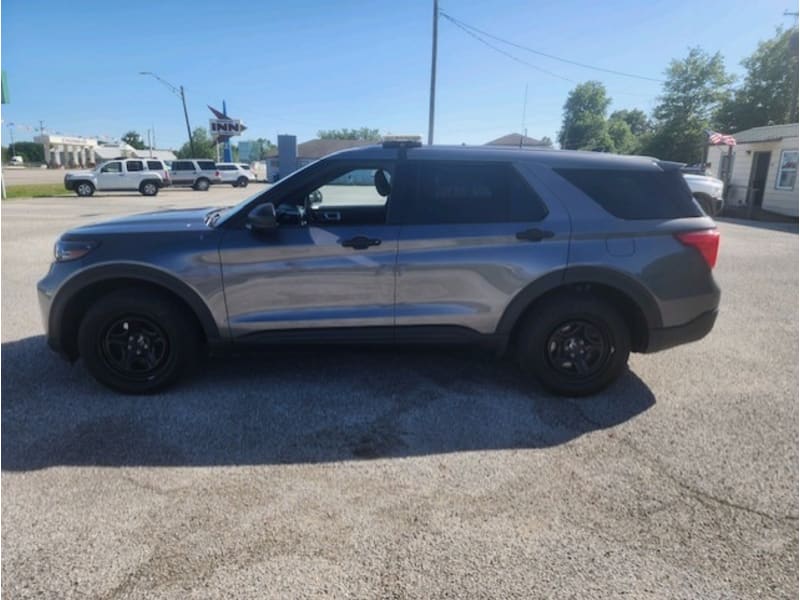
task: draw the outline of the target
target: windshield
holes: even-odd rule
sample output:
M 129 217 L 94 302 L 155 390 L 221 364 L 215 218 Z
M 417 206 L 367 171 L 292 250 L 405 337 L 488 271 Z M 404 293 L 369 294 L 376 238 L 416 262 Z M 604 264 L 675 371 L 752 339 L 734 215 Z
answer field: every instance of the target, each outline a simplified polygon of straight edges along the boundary
M 260 190 L 233 206 L 218 209 L 207 215 L 207 224 L 213 227 L 221 225 L 230 218 L 266 192 L 279 186 L 282 186 L 296 178 L 299 175 L 320 162 L 317 160 L 302 167 L 268 188 Z

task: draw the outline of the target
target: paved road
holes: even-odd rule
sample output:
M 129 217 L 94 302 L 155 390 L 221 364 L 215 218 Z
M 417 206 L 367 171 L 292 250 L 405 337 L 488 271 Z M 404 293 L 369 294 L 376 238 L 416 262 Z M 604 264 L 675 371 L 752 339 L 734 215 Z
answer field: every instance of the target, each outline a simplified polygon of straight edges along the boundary
M 716 275 L 723 289 L 723 310 L 713 334 L 697 344 L 631 360 L 631 373 L 603 395 L 580 401 L 557 400 L 523 379 L 513 368 L 472 351 L 376 351 L 335 349 L 287 352 L 209 364 L 203 375 L 168 394 L 136 399 L 114 395 L 96 385 L 78 365 L 71 367 L 44 349 L 33 284 L 47 269 L 53 238 L 66 227 L 144 208 L 231 203 L 243 192 L 230 189 L 205 194 L 169 191 L 153 199 L 131 196 L 3 202 L 2 211 L 2 590 L 8 598 L 373 598 L 785 598 L 797 596 L 798 436 L 798 240 L 796 227 L 722 223 L 722 253 Z

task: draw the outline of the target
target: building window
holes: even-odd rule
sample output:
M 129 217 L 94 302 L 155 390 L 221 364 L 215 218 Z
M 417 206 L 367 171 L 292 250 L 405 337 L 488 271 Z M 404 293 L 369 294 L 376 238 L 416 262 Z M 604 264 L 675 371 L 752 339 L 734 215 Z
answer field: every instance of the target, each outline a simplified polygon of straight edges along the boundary
M 776 184 L 776 189 L 783 190 L 793 190 L 797 179 L 797 174 L 798 150 L 783 150 L 781 154 Z

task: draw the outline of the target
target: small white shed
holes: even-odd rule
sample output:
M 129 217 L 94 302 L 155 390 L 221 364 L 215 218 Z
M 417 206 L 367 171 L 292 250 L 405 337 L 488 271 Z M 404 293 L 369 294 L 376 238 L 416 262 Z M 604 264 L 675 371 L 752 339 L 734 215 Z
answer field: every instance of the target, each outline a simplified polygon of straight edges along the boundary
M 710 174 L 718 177 L 727 183 L 726 205 L 731 206 L 752 206 L 767 211 L 794 217 L 798 217 L 798 123 L 751 128 L 734 134 L 737 144 L 729 155 L 728 146 L 710 146 L 708 154 Z

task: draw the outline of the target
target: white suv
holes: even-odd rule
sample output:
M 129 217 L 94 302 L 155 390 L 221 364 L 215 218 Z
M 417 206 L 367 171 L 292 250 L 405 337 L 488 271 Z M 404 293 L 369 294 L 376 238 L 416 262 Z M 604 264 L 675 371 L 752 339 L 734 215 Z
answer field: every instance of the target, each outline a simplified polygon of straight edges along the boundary
M 127 159 L 121 158 L 100 164 L 92 171 L 76 171 L 68 172 L 63 179 L 66 190 L 75 191 L 78 196 L 87 197 L 93 195 L 95 191 L 126 191 L 137 190 L 145 196 L 155 196 L 162 187 L 169 186 L 171 182 L 168 169 L 162 161 L 157 159 Z
M 252 181 L 256 181 L 256 176 L 251 170 L 249 165 L 238 163 L 217 163 L 217 168 L 221 174 L 223 183 L 229 183 L 236 187 L 247 187 L 248 183 Z

